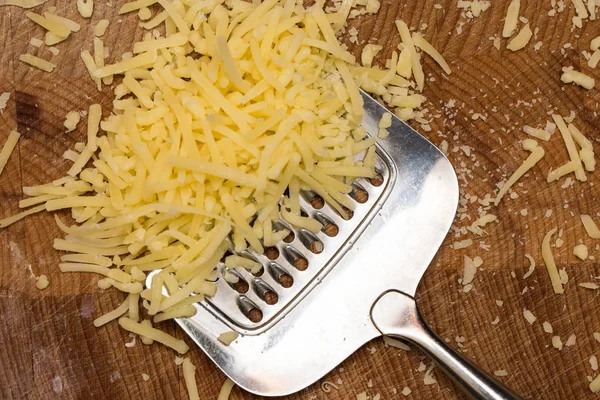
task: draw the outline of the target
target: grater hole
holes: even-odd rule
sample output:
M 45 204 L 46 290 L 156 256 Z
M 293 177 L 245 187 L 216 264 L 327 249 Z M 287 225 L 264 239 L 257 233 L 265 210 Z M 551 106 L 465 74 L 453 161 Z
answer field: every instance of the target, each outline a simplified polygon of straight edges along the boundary
M 256 323 L 260 322 L 263 318 L 263 314 L 259 307 L 250 300 L 245 296 L 241 296 L 238 300 L 238 305 L 241 311 L 251 322 Z
M 306 248 L 310 250 L 314 254 L 319 254 L 323 251 L 324 247 L 322 241 L 317 238 L 312 232 L 302 229 L 299 234 L 301 241 Z
M 354 215 L 354 211 L 344 206 L 341 206 L 343 210 L 343 212 L 341 215 L 341 217 L 345 220 L 351 220 Z
M 285 243 L 289 243 L 293 242 L 295 238 L 295 234 L 291 231 L 290 232 L 283 240 Z
M 254 282 L 254 289 L 257 295 L 264 301 L 269 305 L 275 305 L 278 301 L 278 296 L 276 292 L 266 283 L 260 279 L 256 279 Z
M 273 260 L 277 260 L 275 259 L 279 258 L 280 253 L 278 248 L 274 246 L 270 247 L 267 247 L 265 250 L 265 254 L 268 259 L 272 261 Z
M 310 198 L 310 202 L 311 206 L 315 209 L 321 209 L 324 207 L 325 203 L 324 199 L 320 196 L 320 195 L 316 194 Z
M 261 310 L 257 308 L 253 308 L 248 312 L 247 316 L 250 321 L 257 323 L 261 321 L 263 316 L 262 311 L 259 311 Z
M 249 285 L 245 280 L 241 279 L 238 282 L 232 285 L 233 289 L 237 291 L 238 293 L 243 294 L 247 293 L 249 289 Z
M 370 179 L 369 180 L 369 181 L 373 186 L 378 187 L 382 185 L 384 181 L 384 179 L 381 173 L 377 172 L 376 176 Z
M 326 235 L 330 237 L 334 237 L 338 235 L 339 231 L 339 227 L 325 215 L 323 213 L 317 212 L 315 215 L 315 219 L 323 225 L 322 230 Z
M 352 194 L 351 194 L 355 201 L 361 204 L 365 203 L 368 201 L 369 197 L 368 192 L 363 188 L 359 185 L 355 183 L 352 188 Z
M 294 266 L 297 270 L 302 271 L 307 270 L 309 265 L 308 260 L 295 249 L 290 246 L 285 246 L 284 253 L 287 260 L 290 264 Z
M 292 276 L 288 274 L 286 270 L 277 263 L 270 263 L 269 267 L 269 271 L 274 280 L 280 284 L 284 288 L 289 288 L 292 286 L 294 281 Z

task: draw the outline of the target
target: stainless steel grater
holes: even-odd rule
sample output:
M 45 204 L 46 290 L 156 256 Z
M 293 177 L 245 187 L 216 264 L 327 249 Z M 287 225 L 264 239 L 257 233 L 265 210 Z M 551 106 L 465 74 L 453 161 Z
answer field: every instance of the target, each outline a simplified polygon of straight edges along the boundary
M 282 396 L 298 391 L 317 381 L 365 343 L 384 334 L 412 341 L 426 352 L 474 397 L 490 399 L 512 399 L 518 397 L 452 351 L 428 329 L 420 317 L 413 297 L 420 280 L 443 240 L 453 220 L 458 202 L 458 182 L 451 164 L 437 148 L 394 116 L 389 137 L 377 143 L 377 176 L 374 180 L 358 179 L 351 195 L 357 205 L 351 218 L 343 218 L 328 205 L 306 193 L 301 202 L 303 213 L 324 223 L 327 228 L 315 235 L 307 231 L 295 229 L 281 221 L 294 234 L 262 255 L 244 254 L 262 263 L 264 269 L 256 276 L 242 268 L 235 269 L 239 282 L 233 285 L 224 279 L 220 266 L 217 295 L 197 305 L 198 312 L 194 317 L 176 320 L 179 324 L 227 376 L 246 391 L 265 396 Z M 364 128 L 376 135 L 381 116 L 388 111 L 363 92 L 365 103 Z M 242 335 L 228 347 L 216 340 L 220 334 L 233 329 Z

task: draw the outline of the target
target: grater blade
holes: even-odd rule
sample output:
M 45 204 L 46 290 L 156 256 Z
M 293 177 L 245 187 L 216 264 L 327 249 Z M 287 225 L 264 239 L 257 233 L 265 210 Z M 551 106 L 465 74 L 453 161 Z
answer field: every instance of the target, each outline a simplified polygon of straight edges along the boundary
M 393 116 L 388 139 L 378 142 L 376 168 L 379 175 L 374 181 L 362 179 L 356 181 L 353 192 L 356 205 L 352 218 L 346 220 L 326 204 L 322 206 L 306 191 L 301 201 L 302 210 L 309 216 L 334 226 L 315 235 L 303 230 L 294 229 L 281 220 L 281 225 L 294 233 L 292 240 L 284 241 L 263 255 L 240 254 L 260 262 L 263 266 L 262 271 L 254 275 L 242 268 L 237 268 L 234 273 L 239 280 L 235 285 L 223 278 L 223 266 L 219 267 L 218 291 L 213 298 L 195 305 L 198 311 L 194 317 L 176 320 L 179 324 L 227 376 L 246 391 L 265 396 L 282 396 L 298 391 L 318 380 L 365 343 L 381 334 L 371 322 L 370 307 L 384 291 L 395 289 L 413 296 L 420 280 L 451 225 L 458 202 L 458 183 L 452 166 L 439 150 L 405 123 Z M 364 126 L 371 135 L 378 133 L 378 123 L 386 109 L 363 92 L 365 104 Z M 220 334 L 232 329 L 242 334 L 231 346 L 225 346 L 216 339 Z

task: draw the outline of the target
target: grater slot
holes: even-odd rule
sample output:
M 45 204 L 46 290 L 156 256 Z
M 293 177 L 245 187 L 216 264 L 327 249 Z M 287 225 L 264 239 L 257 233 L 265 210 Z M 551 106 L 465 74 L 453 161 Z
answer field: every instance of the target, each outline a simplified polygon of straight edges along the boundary
M 321 223 L 323 227 L 322 230 L 328 237 L 333 237 L 337 236 L 339 232 L 339 228 L 337 224 L 332 221 L 327 215 L 319 211 L 314 214 L 314 218 Z
M 263 317 L 263 313 L 259 307 L 247 297 L 242 295 L 238 300 L 238 306 L 243 314 L 252 322 L 257 323 L 261 321 Z
M 352 191 L 350 195 L 357 203 L 362 204 L 366 203 L 369 199 L 369 195 L 366 189 L 357 182 L 355 182 L 350 186 L 352 187 Z
M 294 281 L 293 277 L 281 266 L 275 262 L 271 262 L 268 267 L 269 273 L 277 283 L 284 288 L 288 289 L 293 285 Z
M 295 267 L 299 271 L 305 271 L 309 268 L 309 263 L 307 259 L 295 248 L 289 245 L 286 245 L 283 250 L 285 257 L 289 264 Z
M 225 267 L 222 274 L 225 280 L 233 290 L 240 294 L 246 294 L 248 291 L 250 286 L 248 282 L 243 278 L 241 274 L 234 269 L 228 270 Z M 235 281 L 231 281 L 227 275 L 235 277 L 236 279 Z
M 323 242 L 319 238 L 309 231 L 304 229 L 300 229 L 298 233 L 301 242 L 311 253 L 315 254 L 319 254 L 323 252 L 324 246 Z
M 265 248 L 265 255 L 268 259 L 272 261 L 278 259 L 280 255 L 280 252 L 277 246 L 273 246 Z
M 312 190 L 301 191 L 302 198 L 307 202 L 305 203 L 309 204 L 314 209 L 319 210 L 323 208 L 325 204 L 324 200 L 322 197 Z
M 259 278 L 256 278 L 253 283 L 253 288 L 259 298 L 269 305 L 273 305 L 278 302 L 279 298 L 277 294 L 274 289 L 269 286 L 266 282 Z

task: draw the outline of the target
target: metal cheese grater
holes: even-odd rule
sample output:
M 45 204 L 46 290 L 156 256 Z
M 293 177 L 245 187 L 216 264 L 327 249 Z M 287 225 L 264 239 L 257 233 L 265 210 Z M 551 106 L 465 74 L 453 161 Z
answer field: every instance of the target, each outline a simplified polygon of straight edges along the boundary
M 377 177 L 371 180 L 360 179 L 355 182 L 351 196 L 357 204 L 350 218 L 344 218 L 309 192 L 300 200 L 304 214 L 320 221 L 326 227 L 317 235 L 280 223 L 294 233 L 263 255 L 244 254 L 262 263 L 263 270 L 255 275 L 242 268 L 234 269 L 239 281 L 233 285 L 221 276 L 216 296 L 196 306 L 199 312 L 192 318 L 178 319 L 178 323 L 227 376 L 246 391 L 265 396 L 282 396 L 298 391 L 317 381 L 365 343 L 383 334 L 411 341 L 427 353 L 473 397 L 489 399 L 515 399 L 520 398 L 462 358 L 432 333 L 420 317 L 413 297 L 421 277 L 440 246 L 453 220 L 458 202 L 457 178 L 450 163 L 438 149 L 394 116 L 389 137 L 377 144 Z M 363 92 L 365 104 L 364 128 L 376 134 L 380 118 L 387 110 Z M 228 347 L 216 340 L 220 334 L 233 329 L 242 335 Z

